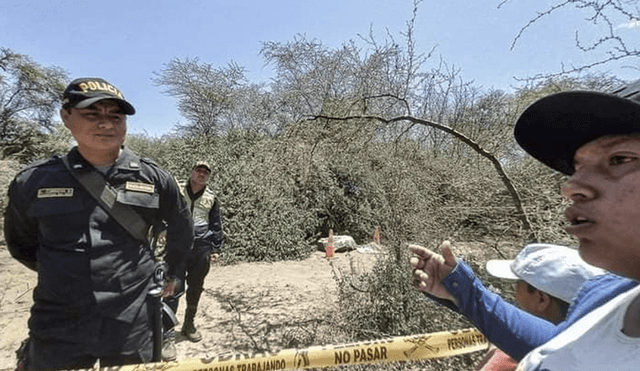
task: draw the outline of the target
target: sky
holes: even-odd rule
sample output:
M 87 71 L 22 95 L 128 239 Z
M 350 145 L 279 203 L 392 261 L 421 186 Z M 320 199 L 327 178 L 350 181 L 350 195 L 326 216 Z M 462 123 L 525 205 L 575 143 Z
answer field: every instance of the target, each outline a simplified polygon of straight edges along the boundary
M 93 76 L 103 77 L 121 90 L 138 111 L 128 119 L 129 132 L 159 136 L 170 133 L 177 123 L 185 122 L 178 112 L 176 100 L 153 83 L 154 72 L 159 72 L 174 58 L 197 58 L 200 62 L 221 68 L 232 62 L 245 67 L 250 83 L 268 82 L 274 73 L 259 53 L 263 42 L 272 41 L 285 43 L 300 35 L 320 41 L 329 48 L 336 48 L 372 31 L 380 42 L 389 31 L 397 40 L 412 16 L 413 0 L 186 0 L 47 1 L 1 0 L 0 5 L 0 46 L 28 56 L 40 65 L 61 67 L 69 73 L 70 78 Z M 512 48 L 517 34 L 533 17 L 559 1 L 540 0 L 424 0 L 419 7 L 414 30 L 418 51 L 426 53 L 434 49 L 434 55 L 460 70 L 462 78 L 485 90 L 496 89 L 507 91 L 520 84 L 514 77 L 522 78 L 559 71 L 563 65 L 579 64 L 594 58 L 575 48 L 576 29 L 585 40 L 597 35 L 589 33 L 587 14 L 571 8 L 563 9 L 543 18 L 526 31 Z M 591 72 L 607 72 L 625 79 L 638 79 L 638 70 L 630 67 L 628 62 L 606 65 Z M 640 29 L 622 21 L 615 25 L 634 46 L 640 45 Z

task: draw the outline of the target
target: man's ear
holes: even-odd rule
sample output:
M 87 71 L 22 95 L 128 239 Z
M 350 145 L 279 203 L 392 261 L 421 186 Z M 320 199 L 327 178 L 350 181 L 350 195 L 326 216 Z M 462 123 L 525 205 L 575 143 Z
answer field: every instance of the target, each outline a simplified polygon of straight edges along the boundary
M 70 113 L 67 109 L 63 108 L 61 108 L 60 111 L 60 116 L 65 126 L 65 127 L 69 128 L 67 122 Z
M 539 290 L 536 290 L 536 305 L 539 310 L 540 313 L 543 313 L 551 308 L 553 299 L 547 294 Z

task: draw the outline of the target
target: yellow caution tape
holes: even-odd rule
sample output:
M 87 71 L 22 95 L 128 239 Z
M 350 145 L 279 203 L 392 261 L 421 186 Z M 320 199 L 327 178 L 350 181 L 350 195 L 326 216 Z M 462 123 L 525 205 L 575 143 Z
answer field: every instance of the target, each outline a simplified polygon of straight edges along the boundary
M 487 349 L 489 344 L 484 336 L 475 329 L 459 330 L 391 338 L 339 345 L 317 346 L 304 349 L 288 349 L 277 352 L 256 354 L 250 356 L 241 354 L 217 357 L 209 359 L 187 359 L 179 361 L 122 366 L 109 368 L 109 370 L 133 371 L 152 370 L 195 371 L 267 371 L 293 369 L 323 368 L 382 362 L 413 361 L 453 356 Z

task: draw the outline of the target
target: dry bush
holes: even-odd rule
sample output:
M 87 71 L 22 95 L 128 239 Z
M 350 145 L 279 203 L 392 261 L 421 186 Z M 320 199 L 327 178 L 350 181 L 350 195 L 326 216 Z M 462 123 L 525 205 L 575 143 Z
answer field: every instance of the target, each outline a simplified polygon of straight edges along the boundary
M 322 332 L 314 337 L 325 343 L 337 344 L 347 342 L 371 340 L 397 336 L 414 335 L 469 328 L 474 326 L 462 316 L 426 298 L 412 286 L 412 279 L 408 261 L 408 250 L 406 245 L 393 245 L 383 248 L 383 258 L 378 261 L 371 272 L 357 274 L 353 272 L 336 272 L 335 277 L 338 284 L 339 310 L 335 316 L 327 319 L 331 326 L 322 327 Z M 454 243 L 453 247 L 458 257 L 466 261 L 489 288 L 513 301 L 512 284 L 489 277 L 484 267 L 487 260 L 501 257 L 497 251 L 482 243 Z M 483 351 L 468 354 L 414 363 L 385 365 L 354 366 L 353 369 L 367 369 L 376 370 L 382 367 L 402 370 L 420 368 L 424 370 L 443 371 L 472 369 L 484 355 Z M 502 254 L 513 257 L 521 246 L 504 244 L 500 247 Z
M 546 243 L 553 243 L 573 246 L 577 246 L 577 240 L 565 231 L 566 223 L 564 214 L 569 202 L 561 195 L 561 187 L 567 180 L 566 176 L 552 170 L 529 157 L 525 157 L 518 165 L 511 168 L 510 172 L 519 190 L 525 208 L 536 234 L 538 241 Z
M 20 164 L 17 160 L 9 159 L 0 160 L 0 210 L 4 210 L 6 206 L 8 186 L 20 169 Z

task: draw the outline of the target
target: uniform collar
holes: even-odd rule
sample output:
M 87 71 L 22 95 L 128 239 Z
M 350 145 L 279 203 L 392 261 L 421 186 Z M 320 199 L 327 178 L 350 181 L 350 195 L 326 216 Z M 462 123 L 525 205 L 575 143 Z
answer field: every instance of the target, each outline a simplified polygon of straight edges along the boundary
M 140 158 L 127 148 L 123 146 L 119 156 L 114 165 L 115 168 L 131 171 L 139 171 L 140 167 Z M 87 160 L 83 158 L 79 151 L 77 145 L 69 151 L 68 158 L 71 166 L 74 170 L 89 169 L 93 169 L 93 167 Z
M 135 154 L 130 150 L 126 147 L 123 146 L 119 156 L 115 164 L 115 168 L 131 171 L 140 171 L 140 157 Z

